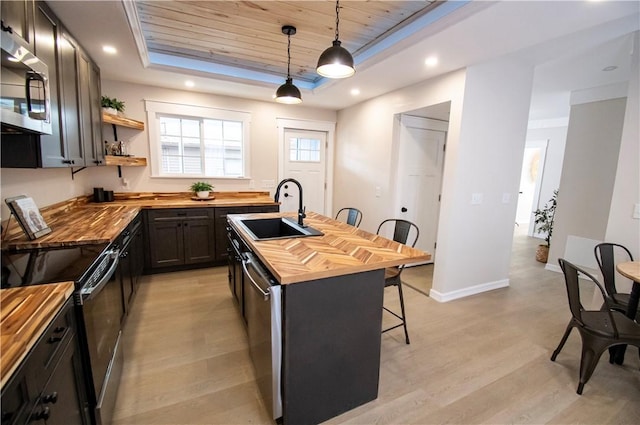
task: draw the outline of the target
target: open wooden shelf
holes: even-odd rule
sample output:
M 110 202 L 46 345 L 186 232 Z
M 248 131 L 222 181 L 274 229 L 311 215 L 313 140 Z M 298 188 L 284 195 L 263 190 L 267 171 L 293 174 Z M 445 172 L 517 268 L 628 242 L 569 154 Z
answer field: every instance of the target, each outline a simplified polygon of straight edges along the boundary
M 106 155 L 105 158 L 106 165 L 129 166 L 146 166 L 147 162 L 146 158 L 140 157 L 115 156 L 111 155 Z
M 103 118 L 103 123 L 108 124 L 112 124 L 124 127 L 131 128 L 139 130 L 144 130 L 144 122 L 139 121 L 116 115 L 108 114 L 110 113 L 103 112 L 102 116 Z

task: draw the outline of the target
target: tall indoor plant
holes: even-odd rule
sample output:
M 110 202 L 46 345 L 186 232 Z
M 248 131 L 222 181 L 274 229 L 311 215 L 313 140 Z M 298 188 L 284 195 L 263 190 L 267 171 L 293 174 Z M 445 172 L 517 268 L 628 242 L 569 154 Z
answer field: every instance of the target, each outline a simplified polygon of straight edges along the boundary
M 554 221 L 554 218 L 557 205 L 557 201 L 558 189 L 555 189 L 551 198 L 542 209 L 538 209 L 534 211 L 535 223 L 535 228 L 538 233 L 545 233 L 545 244 L 540 244 L 536 251 L 536 260 L 545 263 L 547 262 Z

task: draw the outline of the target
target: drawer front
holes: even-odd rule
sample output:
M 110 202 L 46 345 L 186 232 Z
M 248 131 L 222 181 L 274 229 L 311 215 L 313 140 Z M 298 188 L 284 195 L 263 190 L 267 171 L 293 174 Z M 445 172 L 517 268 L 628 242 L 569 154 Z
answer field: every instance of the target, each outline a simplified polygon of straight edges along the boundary
M 169 220 L 196 219 L 201 219 L 212 218 L 212 208 L 182 208 L 178 209 L 148 210 L 148 218 L 150 222 L 164 221 Z
M 34 347 L 29 358 L 29 365 L 27 371 L 29 382 L 35 384 L 38 392 L 42 391 L 58 359 L 62 353 L 62 349 L 75 334 L 75 314 L 72 302 L 72 298 L 70 298 L 43 334 Z
M 25 424 L 31 410 L 37 399 L 37 395 L 30 397 L 27 384 L 25 368 L 21 370 L 17 371 L 9 382 L 5 386 L 2 391 L 1 400 L 1 425 Z

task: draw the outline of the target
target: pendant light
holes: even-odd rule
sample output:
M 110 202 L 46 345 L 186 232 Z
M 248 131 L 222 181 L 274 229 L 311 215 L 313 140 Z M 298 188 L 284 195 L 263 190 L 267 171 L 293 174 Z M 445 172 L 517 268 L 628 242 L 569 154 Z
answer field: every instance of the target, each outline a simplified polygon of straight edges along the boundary
M 288 54 L 287 71 L 287 75 L 286 82 L 277 89 L 275 98 L 276 102 L 287 104 L 298 104 L 302 102 L 301 93 L 299 89 L 294 85 L 290 76 L 290 37 L 296 33 L 296 28 L 289 25 L 282 26 L 282 33 L 287 35 L 288 39 L 287 56 Z
M 355 72 L 353 57 L 345 48 L 341 47 L 341 43 L 339 40 L 339 0 L 336 3 L 336 15 L 335 38 L 331 46 L 324 51 L 319 58 L 316 71 L 322 76 L 329 78 L 344 78 L 352 76 Z

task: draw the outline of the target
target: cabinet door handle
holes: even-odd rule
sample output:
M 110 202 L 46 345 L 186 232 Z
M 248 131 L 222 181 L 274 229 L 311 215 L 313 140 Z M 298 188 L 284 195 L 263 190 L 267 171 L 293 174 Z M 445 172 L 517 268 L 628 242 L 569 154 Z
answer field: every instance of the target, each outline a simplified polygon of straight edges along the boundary
M 184 224 L 185 227 L 189 225 L 188 224 L 186 221 Z
M 37 412 L 30 417 L 30 422 L 42 420 L 48 420 L 50 416 L 50 411 L 49 407 L 44 407 L 44 409 L 38 412 Z
M 71 160 L 63 160 L 62 163 L 67 164 L 71 164 L 74 162 Z
M 54 391 L 50 394 L 45 395 L 42 399 L 42 402 L 46 404 L 55 404 L 58 400 L 58 393 Z

